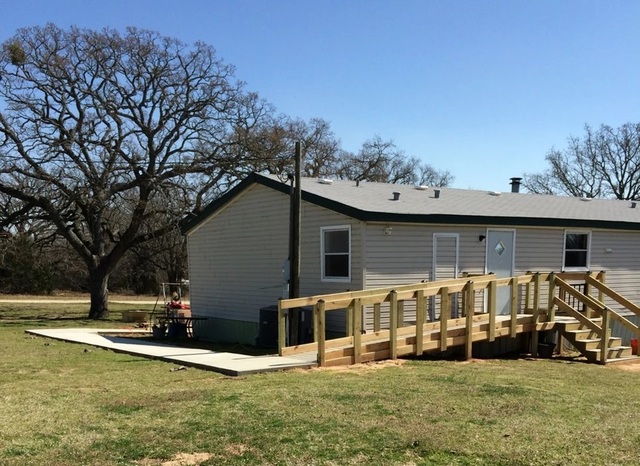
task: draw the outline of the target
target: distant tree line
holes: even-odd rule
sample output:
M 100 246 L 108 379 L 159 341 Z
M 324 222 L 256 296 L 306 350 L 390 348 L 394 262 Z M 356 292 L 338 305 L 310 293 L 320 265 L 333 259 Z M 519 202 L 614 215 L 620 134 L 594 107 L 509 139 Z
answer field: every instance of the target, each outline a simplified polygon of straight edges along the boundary
M 308 121 L 285 116 L 234 77 L 234 68 L 221 60 L 211 46 L 199 42 L 191 45 L 145 30 L 129 28 L 123 33 L 110 29 L 95 31 L 72 27 L 66 30 L 52 25 L 21 29 L 1 45 L 0 63 L 0 292 L 49 292 L 55 288 L 86 290 L 91 294 L 90 318 L 108 317 L 108 290 L 155 292 L 159 281 L 178 281 L 186 277 L 186 248 L 179 227 L 186 215 L 197 215 L 207 203 L 221 195 L 252 171 L 283 175 L 292 170 L 294 141 L 302 141 L 305 175 L 447 186 L 453 176 L 403 153 L 394 143 L 377 136 L 365 142 L 357 153 L 346 152 L 326 121 L 317 117 Z

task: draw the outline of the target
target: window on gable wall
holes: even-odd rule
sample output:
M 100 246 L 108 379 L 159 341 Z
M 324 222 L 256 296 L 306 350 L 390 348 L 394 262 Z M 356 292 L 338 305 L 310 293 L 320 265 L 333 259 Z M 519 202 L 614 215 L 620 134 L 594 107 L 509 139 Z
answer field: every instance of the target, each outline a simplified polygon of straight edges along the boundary
M 350 251 L 350 226 L 337 226 L 335 227 L 321 227 L 321 244 L 322 280 L 327 281 L 350 281 L 351 264 Z
M 590 232 L 580 231 L 573 231 L 567 230 L 565 233 L 565 240 L 564 255 L 563 270 L 589 270 L 589 260 L 590 256 L 589 252 L 590 244 Z

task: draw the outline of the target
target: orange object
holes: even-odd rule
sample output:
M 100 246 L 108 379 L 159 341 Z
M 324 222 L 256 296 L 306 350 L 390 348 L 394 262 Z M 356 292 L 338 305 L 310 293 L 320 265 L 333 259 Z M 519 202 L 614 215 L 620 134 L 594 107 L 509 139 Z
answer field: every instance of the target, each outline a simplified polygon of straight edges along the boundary
M 638 353 L 638 339 L 636 339 L 632 338 L 631 341 L 632 353 L 633 355 L 637 355 Z

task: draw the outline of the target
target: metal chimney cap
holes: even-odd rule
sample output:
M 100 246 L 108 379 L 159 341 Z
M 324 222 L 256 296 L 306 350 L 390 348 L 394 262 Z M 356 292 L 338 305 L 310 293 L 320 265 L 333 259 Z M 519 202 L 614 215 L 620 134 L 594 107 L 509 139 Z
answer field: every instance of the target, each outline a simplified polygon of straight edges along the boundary
M 519 193 L 522 177 L 513 177 L 509 179 L 511 180 L 510 184 L 512 188 L 511 191 L 513 193 Z

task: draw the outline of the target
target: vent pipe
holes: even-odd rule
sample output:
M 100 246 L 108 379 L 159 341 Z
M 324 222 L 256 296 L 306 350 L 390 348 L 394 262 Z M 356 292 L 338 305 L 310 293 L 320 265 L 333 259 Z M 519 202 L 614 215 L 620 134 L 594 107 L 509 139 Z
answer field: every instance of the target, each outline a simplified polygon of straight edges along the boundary
M 399 200 L 400 196 L 401 193 L 399 192 L 395 192 L 391 193 L 393 194 L 393 200 L 395 201 Z
M 511 182 L 510 181 L 511 188 L 511 192 L 514 193 L 519 193 L 522 178 L 520 177 L 514 177 L 510 178 Z
M 436 199 L 440 198 L 440 189 L 434 189 L 434 198 Z

